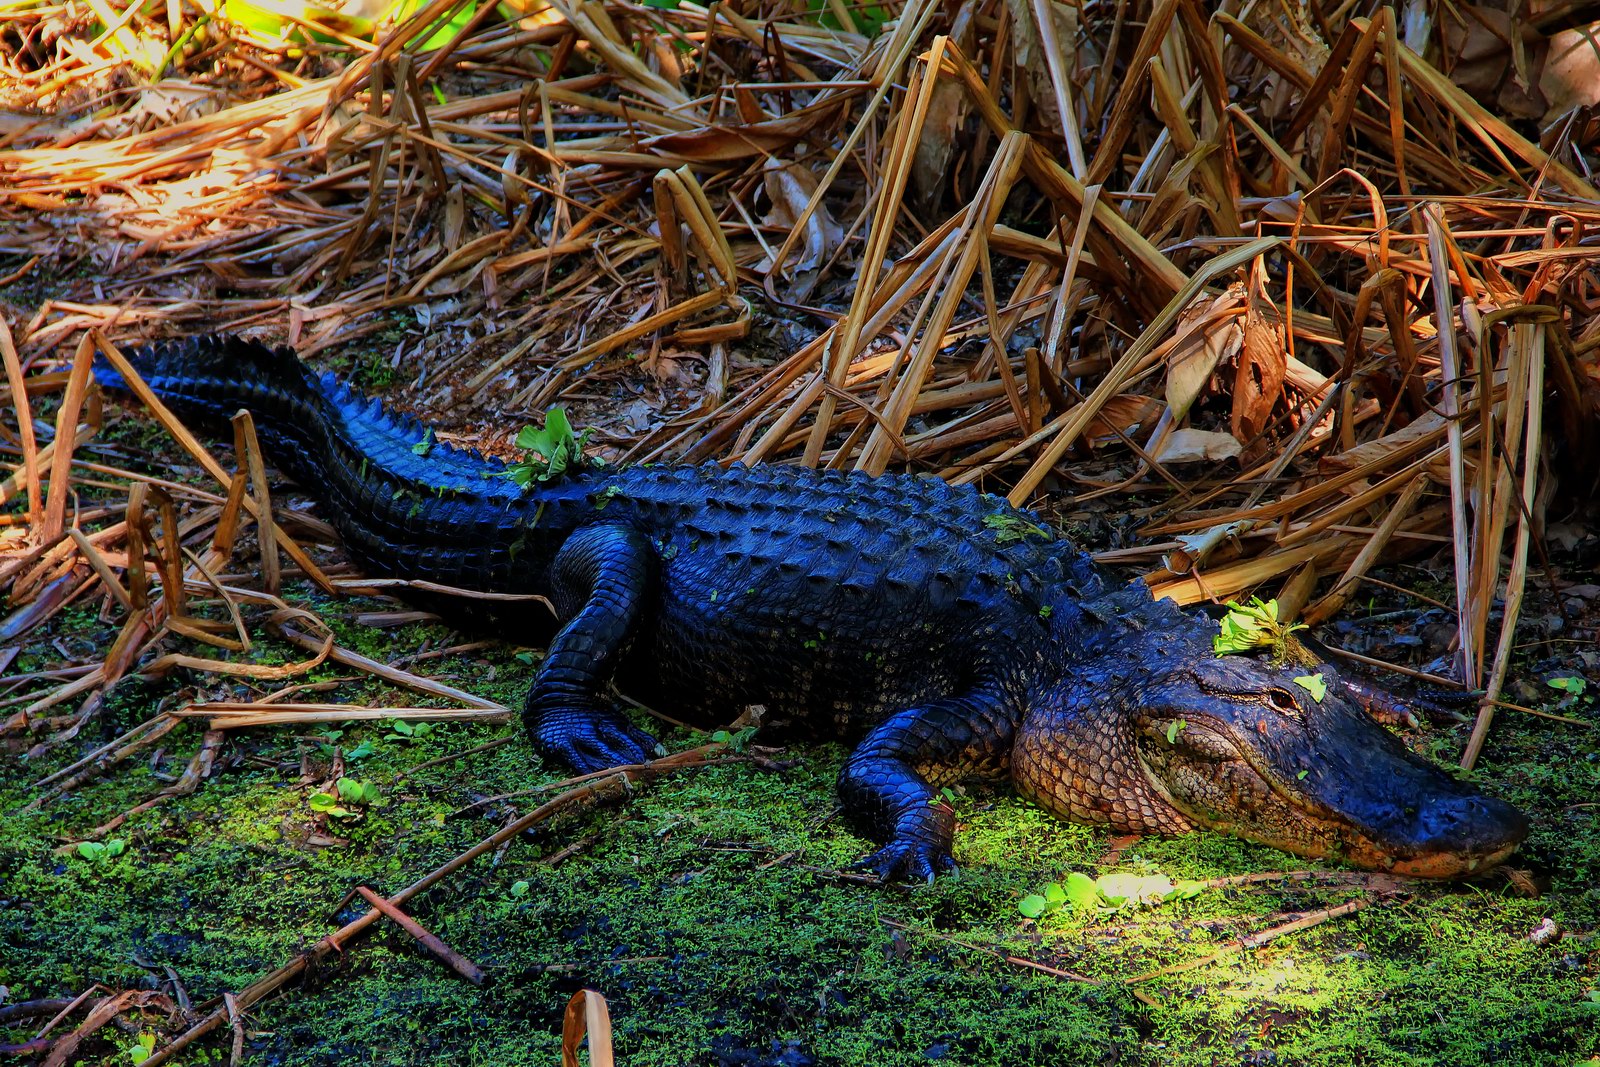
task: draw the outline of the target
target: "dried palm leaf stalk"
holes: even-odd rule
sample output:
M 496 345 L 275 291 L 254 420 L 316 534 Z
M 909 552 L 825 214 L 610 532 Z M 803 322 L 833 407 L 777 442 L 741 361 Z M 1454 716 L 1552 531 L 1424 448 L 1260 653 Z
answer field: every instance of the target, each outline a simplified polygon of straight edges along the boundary
M 437 0 L 396 27 L 290 25 L 275 42 L 176 0 L 161 19 L 132 8 L 51 40 L 35 32 L 51 8 L 13 7 L 0 29 L 25 44 L 5 59 L 0 135 L 0 340 L 18 432 L 0 497 L 27 510 L 0 530 L 0 572 L 14 612 L 0 627 L 11 640 L 86 596 L 127 621 L 106 663 L 35 695 L 0 730 L 60 740 L 81 728 L 101 692 L 167 634 L 212 644 L 247 641 L 227 565 L 241 526 L 255 523 L 265 597 L 279 568 L 333 587 L 267 494 L 247 421 L 239 424 L 240 473 L 227 470 L 156 403 L 151 410 L 217 488 L 131 492 L 139 506 L 92 521 L 66 507 L 74 484 L 154 485 L 95 457 L 96 404 L 86 385 L 87 354 L 130 340 L 227 327 L 297 344 L 311 359 L 357 355 L 394 395 L 493 449 L 546 404 L 567 403 L 618 458 L 776 462 L 932 472 L 1066 515 L 1106 496 L 1126 496 L 1151 543 L 1109 555 L 1178 600 L 1225 598 L 1262 587 L 1327 620 L 1379 564 L 1451 545 L 1460 679 L 1496 695 L 1552 484 L 1593 485 L 1600 378 L 1600 195 L 1592 178 L 1600 72 L 1529 24 L 1514 52 L 1487 42 L 1436 1 L 1362 18 L 1327 0 L 1214 13 L 1199 1 L 898 0 L 880 7 L 744 3 L 518 0 L 511 19 L 490 3 L 451 23 L 457 2 Z M 227 603 L 229 621 L 186 613 L 190 592 Z M 86 278 L 27 303 L 26 286 L 76 271 Z M 213 534 L 207 553 L 178 553 L 179 534 Z M 47 397 L 55 432 L 33 416 Z

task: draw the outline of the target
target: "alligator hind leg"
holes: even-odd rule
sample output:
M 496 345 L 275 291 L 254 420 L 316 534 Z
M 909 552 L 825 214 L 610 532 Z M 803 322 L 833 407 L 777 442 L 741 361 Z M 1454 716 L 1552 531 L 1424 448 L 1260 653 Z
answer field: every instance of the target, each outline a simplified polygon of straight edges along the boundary
M 851 755 L 840 775 L 838 788 L 846 813 L 872 836 L 888 843 L 856 865 L 886 880 L 904 878 L 931 882 L 936 873 L 953 870 L 954 813 L 940 802 L 936 788 L 963 778 L 1003 774 L 1008 763 L 1016 723 L 1006 695 L 996 686 L 906 709 L 877 726 Z
M 618 660 L 627 647 L 654 578 L 654 552 L 646 539 L 635 530 L 618 526 L 597 526 L 575 531 L 553 560 L 554 598 L 558 615 L 564 620 L 537 674 L 524 709 L 524 723 L 535 746 L 543 755 L 556 757 L 581 773 L 648 760 L 657 742 L 632 726 L 609 705 L 603 693 Z

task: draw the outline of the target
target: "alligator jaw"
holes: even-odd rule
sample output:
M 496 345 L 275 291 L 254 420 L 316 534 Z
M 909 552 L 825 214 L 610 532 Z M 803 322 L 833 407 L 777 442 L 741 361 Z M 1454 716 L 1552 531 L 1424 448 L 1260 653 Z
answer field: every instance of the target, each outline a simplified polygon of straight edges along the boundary
M 1456 879 L 1487 871 L 1508 859 L 1528 833 L 1527 820 L 1512 806 L 1479 794 L 1406 751 L 1391 735 L 1353 710 L 1334 706 L 1312 713 L 1331 719 L 1343 750 L 1319 750 L 1314 740 L 1295 754 L 1309 764 L 1289 777 L 1290 765 L 1265 743 L 1264 719 L 1255 718 L 1253 730 L 1230 729 L 1231 724 L 1191 713 L 1199 721 L 1169 735 L 1170 721 L 1159 716 L 1138 726 L 1138 763 L 1153 790 L 1199 826 L 1231 834 L 1307 857 L 1332 859 L 1369 869 L 1417 878 Z M 1195 736 L 1179 741 L 1191 729 Z

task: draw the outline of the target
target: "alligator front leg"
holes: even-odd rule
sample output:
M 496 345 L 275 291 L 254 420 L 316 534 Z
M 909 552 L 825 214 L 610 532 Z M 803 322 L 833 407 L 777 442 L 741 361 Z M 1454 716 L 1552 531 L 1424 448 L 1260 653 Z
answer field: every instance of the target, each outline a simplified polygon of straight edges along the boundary
M 578 530 L 566 541 L 553 562 L 553 592 L 558 615 L 567 620 L 552 642 L 525 704 L 524 723 L 536 748 L 541 754 L 559 759 L 581 773 L 648 760 L 656 740 L 633 727 L 605 701 L 603 691 L 629 641 L 654 576 L 654 551 L 642 534 L 629 528 L 609 525 Z
M 904 710 L 876 727 L 852 754 L 840 774 L 838 788 L 847 816 L 886 846 L 856 864 L 886 880 L 903 878 L 930 882 L 938 872 L 955 870 L 953 856 L 954 816 L 934 790 L 962 778 L 999 775 L 1005 772 L 1015 730 L 1014 712 L 1004 694 L 996 686 Z

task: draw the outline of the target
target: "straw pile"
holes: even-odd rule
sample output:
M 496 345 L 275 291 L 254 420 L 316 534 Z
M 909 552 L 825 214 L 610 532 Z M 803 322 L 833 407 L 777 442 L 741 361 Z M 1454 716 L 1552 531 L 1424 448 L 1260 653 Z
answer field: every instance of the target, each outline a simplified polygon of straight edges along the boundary
M 232 472 L 165 420 L 217 485 L 205 491 L 92 462 L 97 409 L 86 384 L 89 352 L 140 338 L 224 327 L 261 333 L 316 355 L 383 347 L 377 365 L 418 409 L 458 425 L 492 411 L 491 446 L 553 402 L 575 406 L 619 458 L 784 462 L 931 472 L 1061 514 L 1104 496 L 1142 521 L 1143 546 L 1102 555 L 1141 568 L 1157 592 L 1188 602 L 1258 590 L 1312 623 L 1332 617 L 1377 563 L 1452 548 L 1462 679 L 1494 696 L 1507 666 L 1519 601 L 1547 509 L 1593 484 L 1600 371 L 1600 196 L 1589 168 L 1600 140 L 1600 47 L 1571 4 L 1545 3 L 1533 21 L 1431 1 L 1394 9 L 1318 0 L 1299 5 L 1015 0 L 886 3 L 651 0 L 437 0 L 372 40 L 311 8 L 288 21 L 294 42 L 264 40 L 206 2 L 172 1 L 155 13 L 92 2 L 29 5 L 0 17 L 5 104 L 0 120 L 0 284 L 13 325 L 1 337 L 15 413 L 0 582 L 9 592 L 8 642 L 78 598 L 100 597 L 127 622 L 104 664 L 24 691 L 0 731 L 64 741 L 92 715 L 99 695 L 167 634 L 233 648 L 249 644 L 238 605 L 264 603 L 313 655 L 335 655 L 332 639 L 274 599 L 281 548 L 299 574 L 320 574 L 297 540 L 326 532 L 273 512 L 246 421 Z M 239 529 L 255 524 L 261 582 L 224 576 Z M 74 485 L 131 485 L 126 502 L 67 512 Z M 187 612 L 188 595 L 226 604 L 226 624 Z M 57 287 L 35 306 L 18 297 L 40 282 Z

